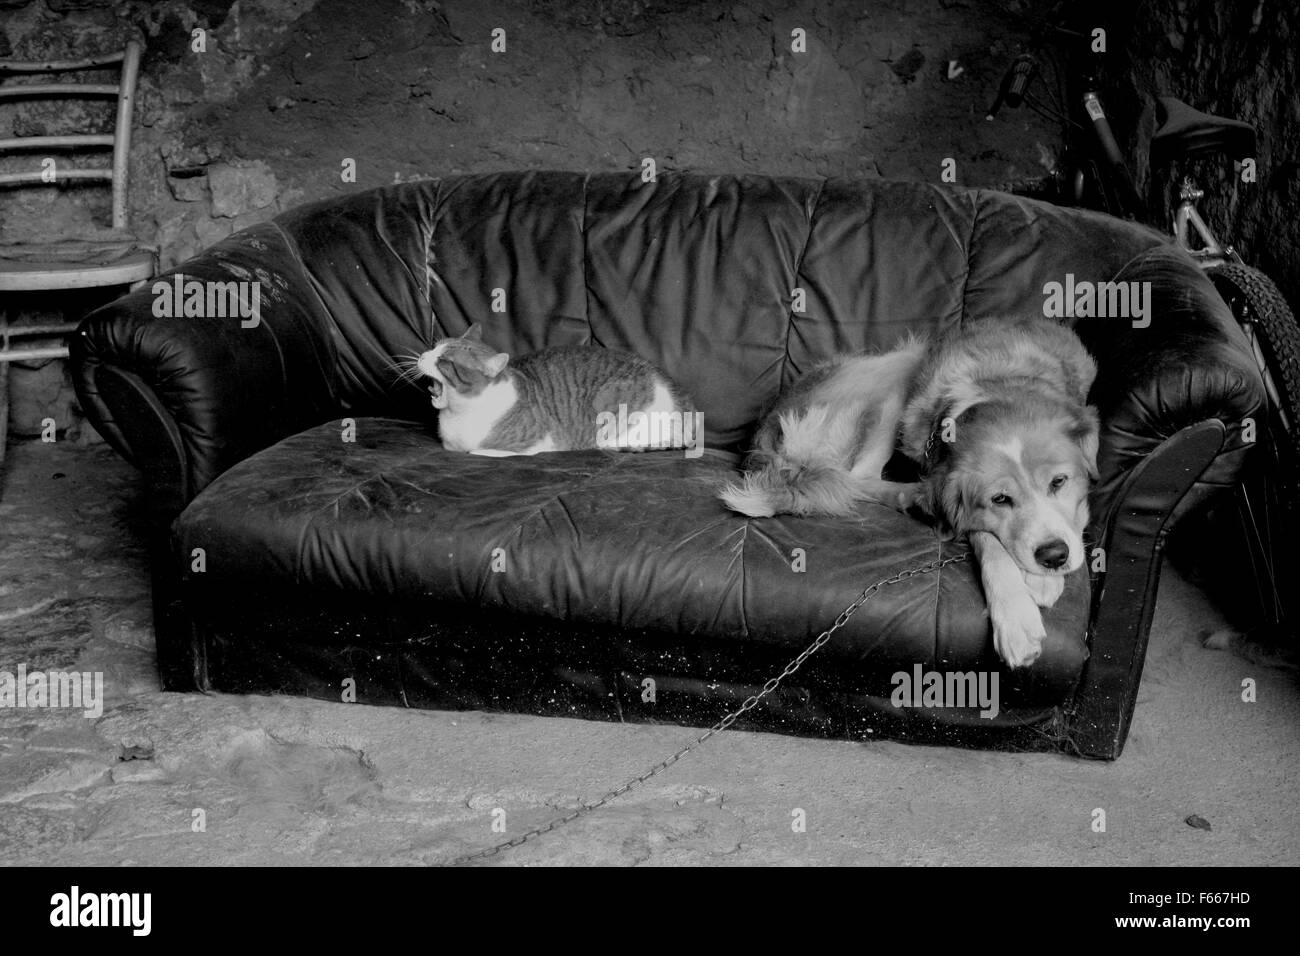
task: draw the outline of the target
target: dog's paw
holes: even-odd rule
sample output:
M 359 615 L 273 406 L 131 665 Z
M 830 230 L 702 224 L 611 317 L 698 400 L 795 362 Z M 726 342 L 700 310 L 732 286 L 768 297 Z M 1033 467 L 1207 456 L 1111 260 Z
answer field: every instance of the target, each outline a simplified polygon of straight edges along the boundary
M 1041 575 L 1023 571 L 1023 578 L 1030 595 L 1038 606 L 1044 608 L 1051 608 L 1059 599 L 1065 586 L 1065 579 L 1063 575 Z
M 1030 595 L 1026 593 L 1002 599 L 989 605 L 992 624 L 995 650 L 1009 667 L 1016 668 L 1031 665 L 1039 656 L 1046 634 L 1039 609 Z

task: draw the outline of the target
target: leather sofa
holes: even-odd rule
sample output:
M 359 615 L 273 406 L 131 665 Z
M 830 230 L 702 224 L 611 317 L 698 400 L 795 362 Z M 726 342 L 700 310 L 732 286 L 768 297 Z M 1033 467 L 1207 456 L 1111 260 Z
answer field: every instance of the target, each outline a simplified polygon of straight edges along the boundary
M 1120 755 L 1140 680 L 1167 532 L 1181 516 L 1233 483 L 1247 451 L 1241 424 L 1261 407 L 1264 389 L 1234 320 L 1194 263 L 1151 229 L 988 191 L 905 182 L 664 174 L 528 172 L 460 176 L 387 187 L 304 206 L 234 235 L 161 277 L 260 283 L 258 323 L 223 316 L 157 317 L 149 284 L 88 315 L 72 343 L 75 385 L 89 419 L 144 475 L 150 507 L 158 662 L 167 689 L 304 695 L 424 708 L 464 708 L 708 726 L 743 701 L 828 626 L 868 583 L 967 549 L 916 518 L 871 506 L 857 519 L 744 518 L 724 510 L 715 493 L 732 475 L 765 404 L 802 371 L 838 351 L 882 347 L 979 316 L 1042 313 L 1047 282 L 1150 281 L 1154 318 L 1145 329 L 1122 317 L 1071 320 L 1101 366 L 1092 396 L 1104 419 L 1088 568 L 1072 576 L 1058 605 L 1044 614 L 1049 635 L 1040 660 L 1020 672 L 999 666 L 973 560 L 883 588 L 813 657 L 737 726 L 852 739 L 894 738 L 987 747 L 1052 749 L 1104 759 Z M 439 445 L 427 392 L 395 373 L 392 361 L 479 322 L 491 345 L 516 355 L 548 345 L 590 343 L 632 351 L 658 363 L 692 391 L 706 426 L 706 454 L 579 452 L 501 459 L 450 453 Z M 998 674 L 1001 698 L 995 718 L 964 707 L 894 707 L 895 677 L 923 669 Z

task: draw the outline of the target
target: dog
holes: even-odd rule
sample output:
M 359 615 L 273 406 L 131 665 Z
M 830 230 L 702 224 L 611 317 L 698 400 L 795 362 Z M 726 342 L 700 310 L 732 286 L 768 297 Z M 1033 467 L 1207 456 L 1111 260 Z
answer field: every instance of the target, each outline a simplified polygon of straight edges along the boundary
M 809 371 L 784 392 L 759 426 L 740 481 L 720 493 L 730 509 L 755 518 L 783 514 L 849 517 L 868 502 L 929 514 L 949 537 L 967 536 L 979 563 L 997 653 L 1010 668 L 1029 666 L 1039 656 L 1045 634 L 1040 607 L 1052 607 L 1063 591 L 1065 577 L 1085 562 L 1083 532 L 1089 520 L 1088 495 L 1097 478 L 1099 417 L 1086 398 L 1097 371 L 1093 360 L 1071 329 L 1044 317 L 1019 319 L 990 318 L 968 322 L 930 340 L 911 338 L 890 352 L 839 356 Z M 919 482 L 886 480 L 884 468 L 897 451 L 919 467 Z

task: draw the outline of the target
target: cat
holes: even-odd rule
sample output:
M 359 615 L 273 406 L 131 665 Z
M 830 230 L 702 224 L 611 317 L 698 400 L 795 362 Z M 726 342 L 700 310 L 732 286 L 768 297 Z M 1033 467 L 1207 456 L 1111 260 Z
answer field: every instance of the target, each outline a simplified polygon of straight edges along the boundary
M 441 339 L 415 359 L 414 368 L 425 380 L 438 416 L 438 434 L 446 449 L 498 457 L 597 448 L 629 450 L 688 449 L 687 456 L 698 456 L 703 451 L 702 417 L 687 394 L 655 365 L 629 353 L 596 346 L 554 346 L 515 359 L 484 344 L 477 323 L 461 336 Z

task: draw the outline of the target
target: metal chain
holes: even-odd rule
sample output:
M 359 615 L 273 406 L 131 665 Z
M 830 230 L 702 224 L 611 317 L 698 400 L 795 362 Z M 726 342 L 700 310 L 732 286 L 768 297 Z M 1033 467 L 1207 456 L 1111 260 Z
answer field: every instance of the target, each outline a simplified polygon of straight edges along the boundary
M 599 808 L 667 769 L 714 735 L 727 729 L 740 717 L 777 689 L 783 680 L 797 672 L 810 656 L 826 644 L 837 630 L 842 628 L 858 609 L 879 590 L 914 576 L 931 573 L 948 565 L 966 560 L 969 553 L 959 553 L 917 568 L 908 569 L 868 586 L 859 597 L 839 614 L 832 626 L 823 632 L 775 677 L 768 680 L 759 692 L 749 697 L 735 710 L 724 717 L 693 741 L 645 772 L 590 803 L 583 804 L 573 811 L 516 837 L 483 850 L 460 856 L 450 862 L 453 866 L 476 860 L 489 858 L 507 849 L 519 846 L 531 839 L 551 831 Z

